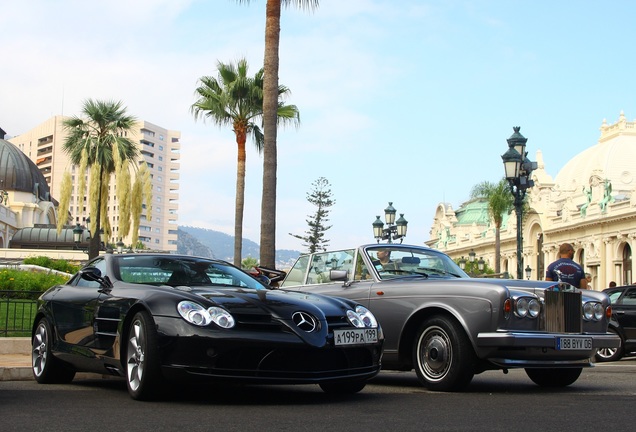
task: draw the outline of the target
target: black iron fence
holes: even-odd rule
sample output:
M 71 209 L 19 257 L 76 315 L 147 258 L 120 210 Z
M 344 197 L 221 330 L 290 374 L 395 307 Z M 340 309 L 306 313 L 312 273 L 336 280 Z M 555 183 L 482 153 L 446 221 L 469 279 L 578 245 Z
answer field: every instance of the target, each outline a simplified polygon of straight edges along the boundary
M 37 310 L 37 298 L 43 293 L 40 291 L 24 291 L 0 290 L 0 337 L 27 337 L 31 335 L 31 329 Z

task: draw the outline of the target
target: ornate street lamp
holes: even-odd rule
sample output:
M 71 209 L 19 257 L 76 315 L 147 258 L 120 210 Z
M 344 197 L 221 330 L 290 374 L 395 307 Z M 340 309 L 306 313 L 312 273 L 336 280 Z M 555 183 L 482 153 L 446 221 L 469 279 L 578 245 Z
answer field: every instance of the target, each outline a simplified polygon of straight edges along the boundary
M 100 244 L 100 248 L 106 249 L 105 248 L 105 244 L 104 239 L 105 241 L 105 236 L 104 229 L 102 228 L 100 228 L 99 233 Z
M 466 267 L 466 260 L 463 255 L 458 261 L 458 264 L 462 271 L 464 271 Z
M 485 262 L 481 256 L 477 263 L 477 266 L 480 273 L 483 274 L 485 266 Z
M 526 268 L 525 267 L 525 272 L 527 280 L 531 280 L 530 279 L 532 273 L 532 270 L 528 264 Z
M 380 240 L 386 240 L 389 244 L 394 240 L 400 240 L 400 244 L 406 235 L 408 222 L 403 218 L 404 214 L 400 214 L 400 218 L 396 221 L 395 217 L 397 212 L 395 208 L 394 209 L 391 202 L 389 202 L 389 206 L 384 211 L 387 228 L 384 228 L 384 224 L 380 218 L 380 216 L 376 216 L 376 220 L 372 224 L 374 236 L 379 244 Z
M 527 158 L 526 145 L 527 139 L 519 133 L 520 127 L 513 127 L 514 133 L 507 140 L 509 149 L 501 156 L 503 161 L 506 179 L 508 180 L 511 192 L 514 198 L 514 206 L 517 218 L 517 279 L 523 279 L 523 240 L 522 233 L 523 211 L 523 205 L 527 189 L 534 186 L 534 182 L 531 179 L 531 172 L 537 168 L 537 162 L 532 162 Z
M 79 244 L 81 241 L 82 233 L 83 235 L 84 230 L 79 223 L 76 223 L 76 227 L 72 229 L 73 235 L 73 239 L 75 246 L 76 250 L 77 249 L 79 248 Z
M 123 250 L 125 245 L 122 240 L 121 237 L 120 239 L 116 244 L 117 251 L 119 254 L 123 253 Z
M 471 264 L 475 262 L 476 254 L 473 249 L 471 249 L 468 255 L 469 257 L 469 261 Z

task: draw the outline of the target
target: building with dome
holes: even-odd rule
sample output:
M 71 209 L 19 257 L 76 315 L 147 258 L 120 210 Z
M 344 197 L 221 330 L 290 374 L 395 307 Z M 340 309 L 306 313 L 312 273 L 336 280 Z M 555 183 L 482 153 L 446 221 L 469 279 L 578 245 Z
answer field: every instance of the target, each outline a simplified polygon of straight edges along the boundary
M 49 187 L 43 175 L 34 162 L 30 160 L 27 156 L 14 145 L 4 139 L 6 133 L 0 128 L 0 248 L 7 248 L 11 239 L 20 229 L 40 225 L 55 225 L 57 221 L 57 201 L 52 198 Z
M 608 287 L 611 280 L 619 285 L 632 283 L 632 251 L 636 245 L 636 121 L 628 121 L 622 111 L 617 122 L 610 125 L 604 119 L 600 129 L 601 134 L 596 144 L 573 157 L 553 179 L 546 172 L 541 150 L 536 153 L 537 169 L 531 173 L 535 187 L 528 189 L 527 198 L 530 209 L 524 216 L 522 231 L 523 239 L 523 264 L 530 269 L 531 279 L 544 279 L 546 266 L 557 258 L 559 244 L 566 242 L 572 243 L 575 249 L 575 258 L 592 277 L 591 288 L 599 290 Z M 473 200 L 463 204 L 455 211 L 450 204 L 440 203 L 437 207 L 427 244 L 445 252 L 455 259 L 472 255 L 484 260 L 490 268 L 495 268 L 495 229 L 484 200 Z M 516 218 L 513 210 L 511 214 L 505 215 L 500 233 L 500 270 L 514 276 L 517 264 L 516 257 Z

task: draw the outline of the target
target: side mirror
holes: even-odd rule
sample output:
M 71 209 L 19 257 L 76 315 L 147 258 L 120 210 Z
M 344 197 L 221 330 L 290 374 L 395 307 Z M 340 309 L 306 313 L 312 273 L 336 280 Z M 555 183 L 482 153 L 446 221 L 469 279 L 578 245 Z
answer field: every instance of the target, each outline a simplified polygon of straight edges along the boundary
M 348 274 L 348 270 L 331 270 L 329 273 L 330 280 L 333 281 L 347 281 Z
M 80 270 L 80 274 L 81 278 L 90 281 L 103 283 L 102 274 L 101 272 L 98 268 L 90 266 Z

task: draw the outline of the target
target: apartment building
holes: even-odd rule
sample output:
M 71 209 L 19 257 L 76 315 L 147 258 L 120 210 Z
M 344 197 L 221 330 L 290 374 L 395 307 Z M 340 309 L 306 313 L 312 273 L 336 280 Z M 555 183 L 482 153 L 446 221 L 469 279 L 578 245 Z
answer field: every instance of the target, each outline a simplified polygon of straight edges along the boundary
M 180 132 L 166 129 L 146 121 L 138 121 L 129 138 L 138 144 L 140 152 L 139 163 L 146 162 L 150 170 L 152 183 L 152 202 L 150 215 L 144 203 L 138 235 L 139 240 L 149 249 L 176 252 L 177 248 L 180 150 Z M 85 219 L 89 216 L 88 196 L 81 203 L 77 192 L 79 180 L 78 167 L 72 165 L 67 154 L 63 151 L 63 144 L 68 134 L 63 126 L 64 116 L 55 116 L 30 130 L 8 140 L 16 146 L 38 166 L 49 186 L 52 197 L 59 200 L 61 193 L 61 184 L 64 173 L 70 171 L 72 178 L 73 188 L 69 210 L 73 223 L 85 224 Z M 110 179 L 110 193 L 107 210 L 113 234 L 107 241 L 113 245 L 121 239 L 127 247 L 131 245 L 131 235 L 124 237 L 119 235 L 118 207 L 115 192 L 115 178 Z

